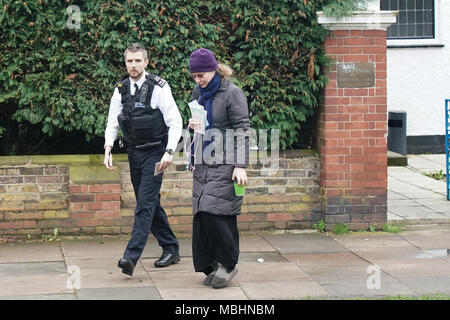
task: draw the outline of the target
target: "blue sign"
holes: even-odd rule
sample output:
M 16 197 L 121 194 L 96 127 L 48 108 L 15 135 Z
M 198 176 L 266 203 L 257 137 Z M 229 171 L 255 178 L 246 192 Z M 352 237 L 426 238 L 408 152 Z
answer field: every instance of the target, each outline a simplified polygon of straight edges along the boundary
M 450 122 L 449 119 L 450 109 L 449 111 L 450 105 L 450 99 L 446 99 L 445 103 L 446 121 L 446 129 L 445 140 L 446 160 L 446 172 L 447 192 L 447 200 L 450 200 L 450 193 L 449 188 L 450 190 L 449 177 L 449 164 L 450 166 L 449 158 L 449 154 L 450 140 L 449 142 L 450 136 L 450 130 L 449 126 Z

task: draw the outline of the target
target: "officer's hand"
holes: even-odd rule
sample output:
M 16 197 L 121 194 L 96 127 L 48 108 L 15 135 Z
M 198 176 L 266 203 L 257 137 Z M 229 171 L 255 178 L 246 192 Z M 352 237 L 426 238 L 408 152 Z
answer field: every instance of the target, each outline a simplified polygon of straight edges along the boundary
M 161 171 L 166 169 L 173 161 L 173 156 L 171 155 L 167 152 L 165 152 L 160 162 L 159 168 Z
M 113 165 L 113 160 L 111 152 L 112 146 L 107 145 L 105 148 L 105 154 L 104 163 L 107 169 L 112 170 L 116 170 L 116 169 Z

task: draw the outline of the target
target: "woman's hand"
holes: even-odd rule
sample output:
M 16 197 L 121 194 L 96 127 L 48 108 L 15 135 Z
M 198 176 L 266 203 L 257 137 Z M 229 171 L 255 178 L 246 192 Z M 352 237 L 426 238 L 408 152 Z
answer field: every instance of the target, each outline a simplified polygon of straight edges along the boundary
M 245 168 L 235 167 L 233 172 L 232 179 L 233 181 L 237 180 L 236 181 L 238 185 L 242 185 L 244 186 L 248 184 L 248 180 Z
M 201 129 L 201 126 L 202 122 L 200 120 L 191 118 L 190 120 L 189 118 L 189 128 L 193 130 L 197 130 Z

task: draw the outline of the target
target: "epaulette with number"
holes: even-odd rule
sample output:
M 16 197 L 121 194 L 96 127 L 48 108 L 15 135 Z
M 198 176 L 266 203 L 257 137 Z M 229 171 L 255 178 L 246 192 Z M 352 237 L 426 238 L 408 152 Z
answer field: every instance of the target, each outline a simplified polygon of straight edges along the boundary
M 156 84 L 162 88 L 166 83 L 167 82 L 160 77 L 153 74 L 149 74 L 148 73 L 147 78 L 150 79 Z
M 115 87 L 117 87 L 119 91 L 119 93 L 121 93 L 124 82 L 129 76 L 127 75 L 125 76 L 119 81 L 115 84 Z

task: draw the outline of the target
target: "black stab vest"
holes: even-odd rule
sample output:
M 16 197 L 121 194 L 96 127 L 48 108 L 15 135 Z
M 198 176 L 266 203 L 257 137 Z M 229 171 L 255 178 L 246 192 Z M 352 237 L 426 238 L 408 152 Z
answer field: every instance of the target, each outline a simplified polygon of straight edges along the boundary
M 159 108 L 155 109 L 151 108 L 151 99 L 155 84 L 162 87 L 167 83 L 156 75 L 148 74 L 140 89 L 140 94 L 130 95 L 130 88 L 131 82 L 129 77 L 127 76 L 117 83 L 116 85 L 121 95 L 121 102 L 123 106 L 122 112 L 118 117 L 118 121 L 124 137 L 127 147 L 156 146 L 166 143 L 167 139 L 168 129 L 165 124 L 163 116 Z

